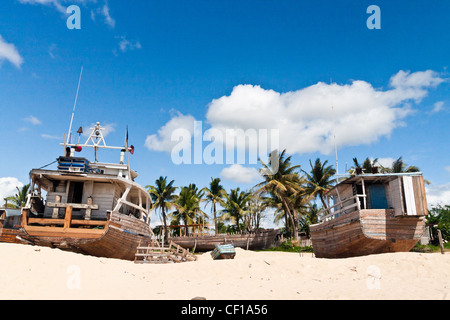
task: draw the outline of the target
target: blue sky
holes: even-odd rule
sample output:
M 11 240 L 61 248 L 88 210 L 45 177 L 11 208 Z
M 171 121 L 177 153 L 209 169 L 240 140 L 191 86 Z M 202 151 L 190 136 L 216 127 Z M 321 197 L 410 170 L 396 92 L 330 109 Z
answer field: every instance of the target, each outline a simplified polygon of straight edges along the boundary
M 431 201 L 450 199 L 449 122 L 450 118 L 449 79 L 450 41 L 449 22 L 450 3 L 446 0 L 426 1 L 422 0 L 326 1 L 243 1 L 5 0 L 0 3 L 0 135 L 2 155 L 0 170 L 0 196 L 6 196 L 13 184 L 27 183 L 29 170 L 54 161 L 62 152 L 62 137 L 68 130 L 80 69 L 84 68 L 73 128 L 87 127 L 97 121 L 111 129 L 105 140 L 111 145 L 122 145 L 128 124 L 130 141 L 137 149 L 130 162 L 140 175 L 138 180 L 142 185 L 151 184 L 161 175 L 174 179 L 177 186 L 193 183 L 203 187 L 214 177 L 221 177 L 225 188 L 249 188 L 258 182 L 255 172 L 258 165 L 243 164 L 224 171 L 231 164 L 173 164 L 167 134 L 178 125 L 189 131 L 192 120 L 203 121 L 203 129 L 250 128 L 279 129 L 281 146 L 286 147 L 296 163 L 308 170 L 310 159 L 321 158 L 335 164 L 334 152 L 330 147 L 331 104 L 334 104 L 340 173 L 352 165 L 352 158 L 375 157 L 387 162 L 402 156 L 407 164 L 419 166 L 431 184 L 427 187 Z M 68 15 L 63 10 L 73 3 L 81 8 L 81 30 L 69 30 L 66 25 Z M 370 15 L 365 10 L 374 3 L 381 9 L 381 29 L 368 29 L 366 23 Z M 108 152 L 99 156 L 100 161 L 118 161 L 118 154 Z

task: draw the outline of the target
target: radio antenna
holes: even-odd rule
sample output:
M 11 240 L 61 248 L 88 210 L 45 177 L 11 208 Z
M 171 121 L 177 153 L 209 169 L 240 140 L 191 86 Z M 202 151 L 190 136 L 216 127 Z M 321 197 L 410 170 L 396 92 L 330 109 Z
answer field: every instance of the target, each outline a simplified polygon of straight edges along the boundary
M 335 118 L 333 100 L 332 95 L 331 98 L 331 102 L 332 116 L 333 132 L 334 144 L 336 163 L 336 183 L 338 183 L 339 172 L 338 171 L 338 154 L 336 140 L 335 120 Z M 330 77 L 330 87 L 332 84 L 332 80 Z
M 82 76 L 83 68 L 83 66 L 82 65 L 80 75 L 78 83 L 78 87 L 77 88 L 75 100 L 73 108 L 73 110 L 70 123 L 68 135 L 68 139 L 67 140 L 70 145 L 71 141 L 71 133 L 73 120 L 76 107 L 79 90 Z

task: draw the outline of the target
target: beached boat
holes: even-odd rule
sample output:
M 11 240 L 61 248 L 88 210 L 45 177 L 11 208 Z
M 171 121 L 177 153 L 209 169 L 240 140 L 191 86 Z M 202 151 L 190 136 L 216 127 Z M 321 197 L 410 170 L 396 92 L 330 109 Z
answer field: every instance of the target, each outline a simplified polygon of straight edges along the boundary
M 102 133 L 103 128 L 97 122 L 85 144 L 72 144 L 64 142 L 65 155 L 58 158 L 58 170 L 33 169 L 30 173 L 31 185 L 26 206 L 22 210 L 21 230 L 23 233 L 22 237 L 33 244 L 54 247 L 95 256 L 133 260 L 140 241 L 152 239 L 153 233 L 149 225 L 150 219 L 151 198 L 146 190 L 133 180 L 138 176 L 125 161 L 134 150 L 132 146 L 128 147 L 128 137 L 124 147 L 107 146 Z M 101 148 L 120 150 L 120 163 L 101 163 L 97 161 L 97 151 Z M 86 158 L 75 157 L 75 153 L 85 147 L 93 147 L 95 152 L 95 162 L 89 162 Z M 46 202 L 42 200 L 42 191 L 46 191 Z
M 170 240 L 184 248 L 201 252 L 211 251 L 215 249 L 217 244 L 231 244 L 235 247 L 242 248 L 248 250 L 259 250 L 267 248 L 275 244 L 280 231 L 277 229 L 263 229 L 252 233 L 236 234 L 203 235 L 201 236 L 189 236 L 171 237 Z
M 5 208 L 0 210 L 0 242 L 13 243 L 19 243 L 23 244 L 27 243 L 20 237 L 23 236 L 23 231 L 21 228 L 21 209 Z
M 327 198 L 332 198 L 334 204 L 320 213 L 321 222 L 310 226 L 311 238 L 315 256 L 321 258 L 341 258 L 391 252 L 408 252 L 413 248 L 423 235 L 425 230 L 425 217 L 428 213 L 424 184 L 424 180 L 421 173 L 400 173 L 396 174 L 365 174 L 353 176 L 339 183 L 327 193 Z

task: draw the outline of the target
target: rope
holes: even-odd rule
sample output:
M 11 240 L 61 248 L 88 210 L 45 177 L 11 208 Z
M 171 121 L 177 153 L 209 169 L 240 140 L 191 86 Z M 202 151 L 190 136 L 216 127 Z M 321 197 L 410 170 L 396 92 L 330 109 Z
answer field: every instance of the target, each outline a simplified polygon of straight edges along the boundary
M 57 162 L 58 160 L 58 159 L 50 163 L 39 168 L 38 169 L 38 170 L 41 169 L 45 168 Z

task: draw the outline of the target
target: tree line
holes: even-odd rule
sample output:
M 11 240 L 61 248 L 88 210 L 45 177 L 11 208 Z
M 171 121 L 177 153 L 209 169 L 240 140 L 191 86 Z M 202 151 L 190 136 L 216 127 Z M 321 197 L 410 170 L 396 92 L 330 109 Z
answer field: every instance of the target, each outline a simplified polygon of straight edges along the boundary
M 318 222 L 318 214 L 321 209 L 328 206 L 325 197 L 326 192 L 334 186 L 337 180 L 336 171 L 329 163 L 318 158 L 313 162 L 309 161 L 310 168 L 306 171 L 302 170 L 300 166 L 292 163 L 292 157 L 283 150 L 280 154 L 276 150 L 270 154 L 268 163 L 264 163 L 260 158 L 261 167 L 259 171 L 263 180 L 249 190 L 242 190 L 238 187 L 227 192 L 221 184 L 220 178 L 212 178 L 208 186 L 200 189 L 194 183 L 180 188 L 179 194 L 175 193 L 178 188 L 174 186 L 174 180 L 168 181 L 167 177 L 161 177 L 155 181 L 155 185 L 146 186 L 153 200 L 153 209 L 160 211 L 165 234 L 169 233 L 169 225 L 184 225 L 187 234 L 189 225 L 200 224 L 210 220 L 204 209 L 208 203 L 211 207 L 215 234 L 228 231 L 251 232 L 260 228 L 261 221 L 268 210 L 273 211 L 274 222 L 284 222 L 285 229 L 288 235 L 297 240 L 299 232 L 304 232 L 309 236 L 309 226 Z M 420 170 L 414 166 L 406 166 L 401 157 L 394 161 L 391 167 L 384 167 L 378 164 L 376 159 L 366 158 L 361 165 L 357 158 L 353 158 L 354 165 L 349 169 L 349 174 L 370 173 L 375 173 L 375 168 L 380 168 L 380 172 L 387 173 L 412 172 Z M 272 166 L 271 161 L 278 161 L 278 166 Z
M 326 192 L 336 184 L 336 170 L 328 162 L 317 158 L 313 163 L 310 159 L 308 170 L 304 170 L 298 165 L 292 163 L 292 157 L 284 150 L 280 153 L 275 151 L 269 155 L 269 162 L 265 163 L 260 159 L 261 167 L 259 171 L 263 180 L 249 190 L 242 190 L 238 187 L 227 191 L 222 187 L 220 178 L 212 178 L 208 186 L 200 188 L 195 184 L 179 187 L 174 186 L 175 181 L 161 176 L 156 180 L 154 185 L 147 185 L 146 188 L 152 198 L 152 210 L 159 211 L 165 234 L 169 235 L 169 226 L 184 226 L 184 231 L 188 234 L 188 225 L 203 224 L 209 224 L 211 219 L 215 233 L 234 232 L 252 232 L 260 228 L 262 219 L 267 217 L 267 212 L 273 212 L 273 219 L 275 223 L 284 222 L 284 226 L 288 235 L 297 240 L 299 232 L 304 232 L 309 236 L 309 226 L 318 222 L 318 213 L 328 206 L 325 197 Z M 384 167 L 379 164 L 377 159 L 366 158 L 361 164 L 357 158 L 353 158 L 353 165 L 348 172 L 350 175 L 362 173 L 395 173 L 420 171 L 418 167 L 406 165 L 400 156 L 392 163 L 391 167 Z M 17 193 L 5 199 L 9 208 L 20 208 L 25 205 L 30 185 L 29 184 L 17 189 Z M 434 221 L 447 219 L 448 205 L 438 211 L 431 209 L 429 218 Z M 211 218 L 204 210 L 208 204 L 211 208 Z M 278 161 L 278 166 L 272 166 L 271 160 Z M 276 172 L 271 169 L 277 167 Z

